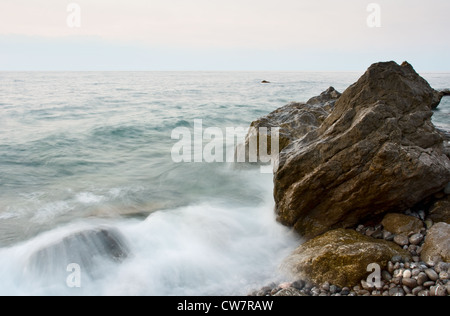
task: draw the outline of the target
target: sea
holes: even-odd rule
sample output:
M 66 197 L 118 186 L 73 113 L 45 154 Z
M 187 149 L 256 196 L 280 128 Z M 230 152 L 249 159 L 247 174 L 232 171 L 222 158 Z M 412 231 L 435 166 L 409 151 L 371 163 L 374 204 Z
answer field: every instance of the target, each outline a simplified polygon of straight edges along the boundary
M 289 229 L 275 222 L 273 195 L 273 175 L 261 172 L 260 168 L 227 161 L 177 161 L 174 157 L 174 146 L 181 141 L 175 131 L 191 131 L 192 151 L 184 154 L 193 157 L 211 142 L 204 131 L 210 128 L 223 131 L 223 138 L 216 136 L 215 140 L 224 144 L 224 154 L 234 150 L 234 145 L 225 141 L 227 128 L 248 129 L 251 122 L 292 101 L 305 101 L 332 86 L 342 92 L 359 78 L 363 72 L 328 73 L 324 72 L 0 72 L 0 295 L 92 295 L 199 296 L 246 295 L 252 290 L 287 277 L 280 268 L 284 258 L 300 244 L 301 240 Z M 450 98 L 444 98 L 433 117 L 434 124 L 450 131 Z M 423 73 L 423 77 L 436 89 L 450 88 L 450 73 Z M 127 249 L 121 260 L 113 260 L 111 254 L 117 241 Z M 70 262 L 73 253 L 89 260 L 81 262 Z M 114 232 L 110 239 L 89 232 Z M 195 122 L 202 122 L 202 131 L 195 130 Z

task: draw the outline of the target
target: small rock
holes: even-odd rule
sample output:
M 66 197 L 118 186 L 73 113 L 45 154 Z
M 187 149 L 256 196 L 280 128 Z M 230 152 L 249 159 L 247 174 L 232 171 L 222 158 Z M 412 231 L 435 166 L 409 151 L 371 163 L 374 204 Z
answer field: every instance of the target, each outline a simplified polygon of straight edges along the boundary
M 418 285 L 422 285 L 426 282 L 428 281 L 428 277 L 426 273 L 422 272 L 421 271 L 417 277 L 417 281 Z
M 362 232 L 364 229 L 365 228 L 364 225 L 359 225 L 356 229 L 357 232 Z
M 389 289 L 389 296 L 404 296 L 405 294 L 404 290 L 403 289 L 403 288 L 396 287 Z
M 427 288 L 428 288 L 435 285 L 435 282 L 433 281 L 427 281 L 422 285 Z
M 380 230 L 376 230 L 378 231 L 375 231 L 372 235 L 373 238 L 378 239 L 384 239 L 383 236 L 383 232 Z
M 430 289 L 430 296 L 445 296 L 447 295 L 447 291 L 445 287 L 442 285 L 435 285 L 437 286 L 432 286 Z
M 433 221 L 431 219 L 427 219 L 426 218 L 425 223 L 427 229 L 431 229 L 433 225 Z
M 439 274 L 439 278 L 442 280 L 448 280 L 449 278 L 449 273 L 445 271 L 441 271 Z
M 322 285 L 321 289 L 325 291 L 329 291 L 330 289 L 330 283 L 328 282 L 326 282 Z
M 306 282 L 302 280 L 298 280 L 292 283 L 292 287 L 297 288 L 295 289 L 301 290 L 305 287 L 306 283 Z
M 419 270 L 421 269 L 415 268 L 412 270 L 412 276 L 415 277 L 419 275 L 421 271 Z
M 384 270 L 382 272 L 382 278 L 386 281 L 388 282 L 392 280 L 392 276 L 388 271 Z
M 435 267 L 435 271 L 438 273 L 443 272 L 441 271 L 445 271 L 448 272 L 450 269 L 450 263 L 443 262 L 439 262 Z
M 425 289 L 421 286 L 418 286 L 414 288 L 411 293 L 415 296 L 418 296 L 419 292 L 423 291 Z
M 330 289 L 329 290 L 331 294 L 333 294 L 337 293 L 337 286 L 335 285 L 330 285 Z
M 406 286 L 411 289 L 415 288 L 417 285 L 417 280 L 416 280 L 412 278 L 403 278 L 402 280 L 402 284 Z
M 408 245 L 409 244 L 409 240 L 407 236 L 403 235 L 396 235 L 394 238 L 394 242 L 403 247 L 404 246 Z
M 394 269 L 394 265 L 392 261 L 389 261 L 387 267 L 388 272 L 391 274 L 393 273 Z
M 425 272 L 430 280 L 435 281 L 437 281 L 439 279 L 439 275 L 432 269 L 426 269 Z
M 370 237 L 371 236 L 375 233 L 375 229 L 371 227 L 370 227 L 366 230 L 365 234 Z
M 348 287 L 344 287 L 341 292 L 341 295 L 345 296 L 349 294 L 350 293 L 350 289 Z
M 403 260 L 402 256 L 398 255 L 394 256 L 393 256 L 391 260 L 394 264 L 402 262 Z
M 409 239 L 409 243 L 411 243 L 413 245 L 419 245 L 423 240 L 424 236 L 422 234 L 418 233 L 419 234 L 413 234 Z
M 427 290 L 423 290 L 419 292 L 417 296 L 430 296 L 430 292 Z
M 390 232 L 385 230 L 386 231 L 381 232 L 383 233 L 383 239 L 387 240 L 388 241 L 393 241 L 395 235 Z
M 411 270 L 407 269 L 403 272 L 403 278 L 411 278 L 412 274 Z
M 411 294 L 411 290 L 412 291 L 408 286 L 404 285 L 402 287 L 406 295 Z
M 361 283 L 361 285 L 364 290 L 368 290 L 369 291 L 374 289 L 374 286 L 369 284 L 364 280 L 362 280 Z

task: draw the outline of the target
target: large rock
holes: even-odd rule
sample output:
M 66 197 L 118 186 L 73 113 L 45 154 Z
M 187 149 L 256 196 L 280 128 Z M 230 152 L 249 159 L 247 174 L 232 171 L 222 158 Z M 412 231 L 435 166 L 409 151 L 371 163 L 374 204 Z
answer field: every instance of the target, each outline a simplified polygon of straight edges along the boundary
M 268 153 L 271 154 L 271 129 L 274 127 L 280 127 L 279 142 L 279 151 L 283 150 L 292 142 L 302 137 L 306 134 L 318 128 L 329 115 L 336 101 L 342 95 L 331 86 L 319 96 L 312 98 L 306 103 L 299 103 L 293 102 L 251 123 L 250 128 L 245 140 L 245 162 L 259 162 L 249 160 L 250 144 L 253 140 L 257 147 L 257 159 L 260 155 L 259 146 L 259 141 L 261 136 L 268 140 Z M 241 147 L 237 147 L 237 154 L 243 151 Z M 238 155 L 238 161 L 243 161 L 244 158 Z M 261 153 L 263 155 L 267 154 Z
M 437 223 L 429 230 L 422 250 L 421 255 L 422 260 L 426 262 L 433 261 L 440 261 L 442 260 L 450 263 L 450 225 L 446 223 Z
M 444 222 L 448 224 L 450 224 L 450 195 L 447 195 L 444 199 L 436 201 L 430 209 L 428 217 L 430 219 L 435 223 Z
M 369 265 L 374 263 L 379 264 L 382 269 L 386 266 L 388 261 L 394 256 L 400 256 L 404 258 L 409 258 L 409 253 L 390 241 L 379 240 L 360 234 L 353 230 L 337 229 L 310 240 L 303 244 L 290 255 L 283 264 L 283 268 L 287 270 L 296 279 L 304 279 L 319 285 L 328 282 L 342 287 L 346 286 L 350 287 L 355 285 L 368 276 L 367 269 Z
M 407 236 L 411 232 L 415 233 L 419 233 L 424 226 L 422 221 L 416 217 L 404 215 L 405 214 L 399 214 L 393 213 L 391 214 L 387 214 L 384 218 L 381 224 L 383 225 L 385 230 L 395 234 L 403 234 Z
M 345 91 L 336 103 L 331 113 L 318 128 L 293 142 L 280 153 L 279 166 L 274 175 L 276 210 L 280 222 L 295 229 L 306 238 L 317 236 L 331 229 L 352 227 L 361 221 L 387 212 L 404 211 L 431 195 L 442 190 L 450 181 L 450 160 L 444 153 L 442 136 L 436 131 L 431 121 L 433 103 L 436 102 L 435 92 L 425 80 L 418 75 L 410 64 L 405 63 L 400 66 L 394 62 L 385 62 L 372 65 L 362 77 Z

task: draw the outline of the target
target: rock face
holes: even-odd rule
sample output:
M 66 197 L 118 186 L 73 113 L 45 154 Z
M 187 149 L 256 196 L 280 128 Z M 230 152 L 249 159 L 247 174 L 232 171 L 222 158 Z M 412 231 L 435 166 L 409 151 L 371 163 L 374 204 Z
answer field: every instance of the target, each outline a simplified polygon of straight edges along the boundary
M 359 233 L 353 230 L 337 229 L 310 240 L 302 245 L 291 254 L 286 260 L 283 267 L 297 279 L 305 279 L 316 284 L 322 284 L 325 282 L 330 282 L 341 287 L 356 285 L 371 272 L 367 272 L 368 265 L 375 263 L 379 264 L 381 268 L 385 267 L 389 260 L 394 256 L 399 256 L 405 258 L 410 258 L 408 252 L 391 242 L 383 240 L 377 240 Z
M 421 256 L 422 260 L 426 262 L 433 261 L 438 261 L 442 260 L 450 263 L 450 225 L 446 223 L 436 223 L 428 232 L 425 243 L 422 250 Z
M 280 127 L 280 142 L 279 149 L 280 151 L 287 147 L 290 143 L 302 137 L 306 134 L 318 128 L 329 115 L 336 101 L 342 95 L 331 86 L 319 96 L 312 98 L 306 103 L 291 103 L 251 123 L 250 130 L 246 137 L 244 146 L 246 155 L 245 162 L 257 162 L 255 161 L 249 161 L 248 155 L 251 141 L 253 140 L 255 144 L 259 144 L 260 135 L 267 138 L 270 146 L 271 129 L 274 127 Z M 258 157 L 260 156 L 259 145 L 257 147 Z M 269 146 L 268 153 L 271 153 L 271 149 Z M 262 128 L 266 128 L 266 133 Z
M 317 236 L 332 229 L 352 227 L 361 221 L 383 213 L 406 210 L 431 195 L 442 190 L 450 181 L 450 160 L 444 153 L 442 137 L 431 123 L 432 107 L 436 100 L 436 91 L 405 62 L 401 66 L 392 61 L 372 65 L 362 77 L 338 98 L 331 113 L 318 128 L 314 127 L 323 119 L 314 121 L 311 131 L 295 140 L 295 136 L 286 136 L 290 144 L 280 152 L 279 166 L 274 175 L 276 211 L 280 222 L 295 229 L 307 239 Z M 289 112 L 297 111 L 293 105 L 285 111 L 288 117 L 293 116 Z
M 384 218 L 381 224 L 382 224 L 385 230 L 395 234 L 403 234 L 407 236 L 412 232 L 418 234 L 424 226 L 422 221 L 415 217 L 401 214 L 393 213 L 391 214 L 387 214 Z

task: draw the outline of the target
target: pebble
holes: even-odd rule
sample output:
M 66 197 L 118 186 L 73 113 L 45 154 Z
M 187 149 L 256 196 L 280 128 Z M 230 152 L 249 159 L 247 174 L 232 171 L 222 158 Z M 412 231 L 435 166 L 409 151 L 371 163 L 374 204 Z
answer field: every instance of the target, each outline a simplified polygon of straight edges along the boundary
M 382 272 L 382 278 L 386 281 L 388 282 L 392 280 L 392 276 L 388 271 L 384 270 Z
M 447 295 L 447 291 L 445 287 L 442 285 L 438 285 L 436 286 L 432 286 L 430 289 L 430 296 L 445 296 Z
M 418 283 L 416 279 L 411 278 L 407 277 L 409 278 L 403 278 L 402 280 L 402 284 L 412 289 L 416 287 Z
M 409 240 L 407 236 L 403 235 L 396 235 L 394 238 L 394 242 L 403 247 L 404 246 L 408 245 L 409 244 Z
M 423 286 L 427 288 L 435 285 L 435 282 L 433 281 L 428 281 L 424 283 Z
M 421 286 L 416 286 L 418 287 L 413 288 L 412 293 L 414 296 L 417 296 L 420 292 L 424 290 L 425 289 Z
M 439 274 L 439 278 L 442 280 L 446 280 L 449 279 L 449 273 L 445 271 L 441 271 Z
M 438 276 L 437 272 L 432 269 L 426 269 L 425 272 L 430 280 L 435 281 L 437 281 L 439 278 L 439 274 Z
M 411 270 L 407 269 L 403 272 L 403 278 L 411 278 L 412 274 Z
M 392 274 L 394 270 L 394 265 L 392 261 L 389 261 L 387 267 L 387 269 L 388 273 Z
M 423 285 L 424 283 L 428 281 L 428 277 L 425 272 L 420 272 L 417 277 L 417 281 L 418 285 Z
M 403 289 L 403 288 L 394 287 L 389 290 L 389 296 L 404 296 L 405 294 L 404 290 Z

